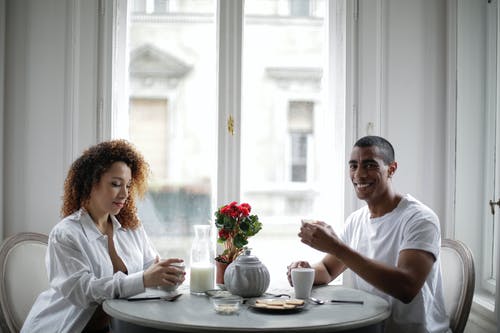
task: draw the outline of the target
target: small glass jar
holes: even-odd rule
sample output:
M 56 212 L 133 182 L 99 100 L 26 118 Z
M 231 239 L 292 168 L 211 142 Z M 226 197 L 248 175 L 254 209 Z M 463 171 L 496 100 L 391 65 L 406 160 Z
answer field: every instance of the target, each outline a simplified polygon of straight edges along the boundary
M 231 295 L 233 296 L 221 297 L 214 297 L 212 300 L 215 312 L 224 315 L 229 315 L 238 313 L 243 300 L 241 296 Z

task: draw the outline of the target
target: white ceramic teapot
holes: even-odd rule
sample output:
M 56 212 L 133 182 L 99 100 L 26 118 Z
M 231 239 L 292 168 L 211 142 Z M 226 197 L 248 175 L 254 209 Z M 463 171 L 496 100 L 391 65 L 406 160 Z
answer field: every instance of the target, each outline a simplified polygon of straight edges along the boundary
M 239 255 L 236 260 L 227 267 L 224 276 L 224 281 L 226 289 L 232 294 L 244 297 L 257 297 L 262 295 L 267 289 L 270 283 L 270 275 L 268 270 L 257 257 L 250 254 L 250 249 L 245 249 L 243 254 Z

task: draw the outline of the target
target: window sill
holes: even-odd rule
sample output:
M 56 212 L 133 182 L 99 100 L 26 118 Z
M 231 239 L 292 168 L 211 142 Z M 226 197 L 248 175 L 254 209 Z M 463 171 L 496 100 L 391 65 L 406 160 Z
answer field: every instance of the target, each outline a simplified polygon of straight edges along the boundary
M 474 326 L 480 329 L 478 330 L 472 330 L 488 333 L 495 333 L 497 330 L 497 328 L 494 310 L 494 298 L 490 295 L 482 293 L 475 293 L 468 321 L 467 326 Z

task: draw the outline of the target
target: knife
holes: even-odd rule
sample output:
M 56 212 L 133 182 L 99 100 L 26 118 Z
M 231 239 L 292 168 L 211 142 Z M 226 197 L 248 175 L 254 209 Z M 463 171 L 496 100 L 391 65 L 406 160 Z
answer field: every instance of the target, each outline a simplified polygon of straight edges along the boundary
M 174 301 L 182 295 L 180 292 L 179 294 L 178 294 L 171 296 L 160 296 L 142 297 L 135 297 L 129 298 L 126 300 L 131 301 L 138 301 L 155 300 Z
M 333 299 L 328 302 L 333 303 L 339 303 L 356 304 L 364 304 L 364 302 L 363 301 L 349 300 L 345 300 Z

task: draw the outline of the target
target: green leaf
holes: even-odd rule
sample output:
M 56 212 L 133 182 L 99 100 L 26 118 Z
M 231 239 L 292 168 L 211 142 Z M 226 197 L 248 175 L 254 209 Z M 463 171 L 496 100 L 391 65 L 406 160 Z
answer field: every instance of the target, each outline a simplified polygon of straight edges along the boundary
M 242 234 L 238 234 L 234 237 L 233 242 L 233 243 L 237 248 L 241 248 L 244 246 L 248 244 L 248 242 L 245 236 L 240 235 Z
M 249 220 L 245 218 L 240 224 L 240 229 L 246 233 L 250 230 L 251 227 L 249 222 L 246 220 Z
M 229 230 L 234 230 L 235 226 L 235 220 L 229 217 L 224 215 L 223 218 L 223 223 L 224 229 Z

